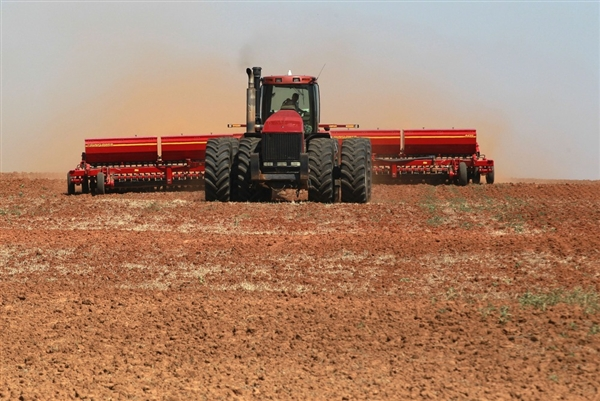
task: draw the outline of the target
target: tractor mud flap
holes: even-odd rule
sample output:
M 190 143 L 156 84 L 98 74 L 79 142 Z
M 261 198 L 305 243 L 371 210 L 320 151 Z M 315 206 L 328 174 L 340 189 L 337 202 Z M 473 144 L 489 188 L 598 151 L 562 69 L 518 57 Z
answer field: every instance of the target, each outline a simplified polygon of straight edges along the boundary
M 256 181 L 260 180 L 260 165 L 259 154 L 257 153 L 252 153 L 250 156 L 250 161 L 251 179 L 252 181 Z
M 300 156 L 301 167 L 300 168 L 300 181 L 304 183 L 307 183 L 309 179 L 309 158 L 308 153 L 301 153 Z

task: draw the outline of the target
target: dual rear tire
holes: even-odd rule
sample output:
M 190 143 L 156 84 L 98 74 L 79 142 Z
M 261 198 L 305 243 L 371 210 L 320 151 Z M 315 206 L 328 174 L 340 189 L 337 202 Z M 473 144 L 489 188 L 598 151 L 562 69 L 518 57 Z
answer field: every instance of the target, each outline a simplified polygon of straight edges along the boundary
M 255 185 L 252 181 L 251 174 L 251 155 L 259 151 L 260 138 L 249 137 L 243 138 L 239 142 L 239 148 L 234 158 L 234 165 L 235 167 L 233 172 L 234 180 L 233 184 L 235 189 L 235 198 L 233 200 L 244 202 L 270 201 L 272 197 L 272 190 L 269 188 Z
M 206 201 L 217 201 L 226 202 L 233 200 L 232 175 L 234 155 L 237 153 L 238 144 L 238 140 L 234 138 L 217 138 L 211 139 L 207 142 L 205 159 L 205 197 Z
M 342 150 L 340 171 L 341 177 L 341 186 L 342 202 L 349 203 L 366 203 L 370 201 L 372 193 L 372 176 L 371 143 L 369 139 L 365 138 L 347 138 L 342 145 Z
M 215 138 L 207 142 L 205 161 L 205 201 L 217 201 L 221 202 L 238 201 L 246 202 L 251 201 L 267 201 L 271 199 L 271 192 L 270 188 L 254 187 L 251 178 L 251 154 L 256 152 L 260 142 L 260 138 L 243 138 L 239 141 L 235 138 Z
M 330 203 L 338 201 L 341 186 L 341 201 L 345 203 L 366 203 L 370 201 L 372 192 L 372 165 L 370 140 L 366 138 L 349 138 L 343 141 L 341 152 L 341 162 L 338 168 L 338 140 L 329 138 L 317 138 L 310 141 L 308 149 L 309 157 L 309 201 L 325 203 Z M 338 177 L 340 184 L 335 184 Z
M 312 202 L 331 203 L 337 200 L 336 197 L 334 170 L 337 164 L 338 151 L 337 141 L 330 138 L 315 138 L 308 143 L 309 171 L 308 200 Z

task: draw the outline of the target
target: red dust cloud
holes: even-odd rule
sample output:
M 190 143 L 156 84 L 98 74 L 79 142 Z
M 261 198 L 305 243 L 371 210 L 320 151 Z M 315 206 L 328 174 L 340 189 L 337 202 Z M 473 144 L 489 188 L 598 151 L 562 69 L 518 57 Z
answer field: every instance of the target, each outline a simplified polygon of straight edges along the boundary
M 227 127 L 227 123 L 245 123 L 245 93 L 247 78 L 244 70 L 239 65 L 215 58 L 201 61 L 190 58 L 165 58 L 140 60 L 101 93 L 90 93 L 86 102 L 74 105 L 67 98 L 57 103 L 55 116 L 45 128 L 40 147 L 31 149 L 35 154 L 27 168 L 29 171 L 66 172 L 79 162 L 85 138 L 182 135 L 235 132 Z M 507 123 L 500 117 L 475 106 L 471 109 L 455 106 L 453 100 L 440 94 L 430 82 L 412 82 L 408 79 L 380 79 L 388 72 L 371 66 L 367 76 L 356 76 L 356 62 L 352 68 L 339 65 L 327 66 L 320 79 L 322 112 L 321 123 L 356 123 L 365 129 L 456 128 L 474 128 L 478 130 L 478 138 L 482 153 L 500 165 L 496 175 L 497 182 L 509 179 L 502 167 L 511 164 L 508 160 L 498 160 L 499 151 L 510 130 Z M 274 71 L 263 65 L 264 75 L 284 74 L 288 71 Z M 302 71 L 297 68 L 293 73 L 317 75 L 316 71 Z
M 216 63 L 179 62 L 173 61 L 162 61 L 159 69 L 156 65 L 150 70 L 141 64 L 124 75 L 111 87 L 100 93 L 91 93 L 87 102 L 70 106 L 67 99 L 60 107 L 71 106 L 68 111 L 61 110 L 46 128 L 44 151 L 29 167 L 35 171 L 53 171 L 72 168 L 77 164 L 84 147 L 84 138 L 95 138 L 146 136 L 184 135 L 228 132 L 227 123 L 241 123 L 245 121 L 244 92 L 245 72 L 235 75 L 226 73 L 227 67 Z M 69 162 L 69 167 L 65 166 L 65 161 Z

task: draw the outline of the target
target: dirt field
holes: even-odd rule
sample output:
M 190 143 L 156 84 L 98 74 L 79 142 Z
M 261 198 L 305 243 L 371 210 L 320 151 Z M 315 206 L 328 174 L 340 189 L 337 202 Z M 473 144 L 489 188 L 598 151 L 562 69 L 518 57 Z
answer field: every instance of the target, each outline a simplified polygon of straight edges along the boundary
M 327 205 L 287 201 L 266 204 L 206 203 L 202 191 L 67 196 L 65 180 L 25 174 L 2 174 L 0 180 L 0 399 L 133 399 L 142 400 L 293 399 L 362 400 L 393 399 L 497 400 L 600 399 L 600 182 L 523 183 L 467 186 L 375 185 L 371 205 Z

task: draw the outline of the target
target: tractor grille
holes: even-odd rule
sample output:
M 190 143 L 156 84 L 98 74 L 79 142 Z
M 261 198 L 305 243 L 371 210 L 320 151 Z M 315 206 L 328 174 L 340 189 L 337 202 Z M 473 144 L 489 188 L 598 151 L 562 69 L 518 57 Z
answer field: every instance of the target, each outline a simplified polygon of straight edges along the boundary
M 262 161 L 300 161 L 300 154 L 302 150 L 302 140 L 303 142 L 302 134 L 263 134 L 262 143 Z

